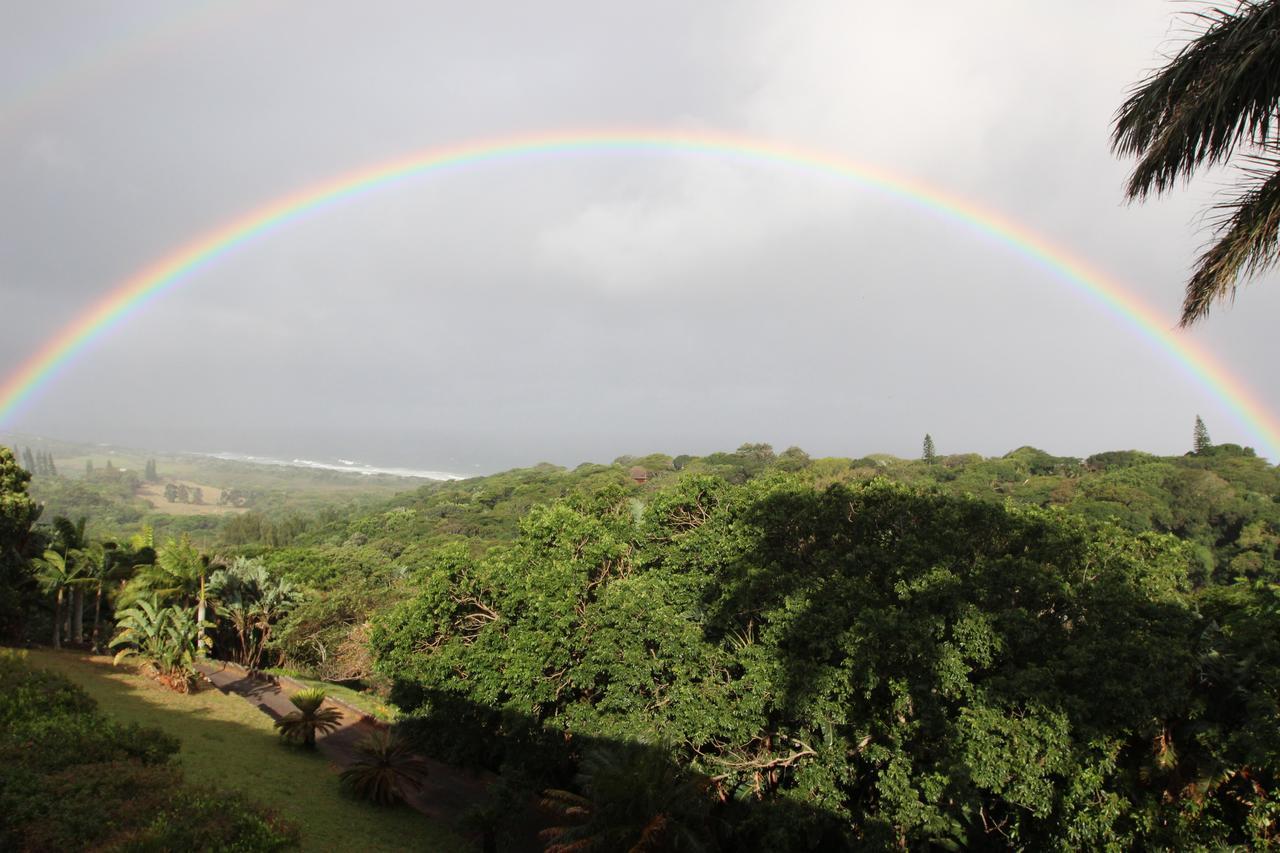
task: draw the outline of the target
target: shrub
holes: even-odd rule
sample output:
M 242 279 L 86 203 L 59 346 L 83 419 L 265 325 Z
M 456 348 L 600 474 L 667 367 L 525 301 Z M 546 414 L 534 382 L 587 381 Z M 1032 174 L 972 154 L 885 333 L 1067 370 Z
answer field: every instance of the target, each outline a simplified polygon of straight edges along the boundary
M 325 692 L 317 687 L 296 692 L 290 699 L 297 709 L 274 723 L 285 741 L 302 745 L 307 748 L 314 748 L 317 734 L 324 734 L 339 727 L 342 716 L 339 710 L 332 707 L 326 708 L 322 707 L 325 697 Z
M 344 788 L 357 798 L 388 806 L 404 801 L 409 793 L 420 788 L 428 773 L 426 761 L 414 754 L 407 742 L 385 731 L 379 730 L 373 733 L 358 746 L 361 756 L 340 774 L 340 778 Z
M 97 711 L 95 702 L 81 689 L 57 674 L 31 669 L 18 655 L 0 651 L 0 850 L 55 851 L 86 849 L 144 851 L 193 850 L 276 851 L 298 846 L 298 828 L 238 795 L 184 785 L 181 770 L 168 762 L 180 744 L 159 730 L 116 723 Z

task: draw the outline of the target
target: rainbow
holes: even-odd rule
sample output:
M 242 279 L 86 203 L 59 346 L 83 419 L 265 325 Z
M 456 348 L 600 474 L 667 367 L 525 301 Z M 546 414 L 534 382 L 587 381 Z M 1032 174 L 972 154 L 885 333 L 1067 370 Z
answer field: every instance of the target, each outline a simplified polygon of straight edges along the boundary
M 1280 425 L 1252 391 L 1225 369 L 1210 352 L 1187 337 L 1176 334 L 1168 321 L 1106 275 L 1019 224 L 944 190 L 871 166 L 826 153 L 753 138 L 708 132 L 630 130 L 547 133 L 475 142 L 430 149 L 344 174 L 269 202 L 197 238 L 118 284 L 41 346 L 0 384 L 0 427 L 92 343 L 149 302 L 223 256 L 290 224 L 304 215 L 417 176 L 514 158 L 608 151 L 655 151 L 705 155 L 732 155 L 851 180 L 932 213 L 959 222 L 1037 264 L 1131 327 L 1154 348 L 1165 353 L 1235 417 L 1271 459 L 1280 458 Z

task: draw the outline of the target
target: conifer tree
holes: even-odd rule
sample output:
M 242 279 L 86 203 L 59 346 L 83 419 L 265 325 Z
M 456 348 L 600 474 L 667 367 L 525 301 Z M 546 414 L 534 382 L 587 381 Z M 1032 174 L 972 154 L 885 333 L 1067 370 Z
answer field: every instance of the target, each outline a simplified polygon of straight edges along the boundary
M 922 454 L 923 461 L 930 465 L 934 464 L 936 458 L 936 454 L 934 442 L 930 434 L 926 433 L 923 441 Z
M 159 480 L 157 472 L 156 464 L 154 459 L 148 459 L 145 466 L 145 479 L 149 482 L 155 482 Z
M 47 464 L 49 476 L 57 476 L 57 472 L 54 457 L 50 451 L 47 455 Z
M 35 475 L 37 466 L 30 447 L 29 446 L 23 449 L 23 466 L 28 473 Z
M 1206 427 L 1201 417 L 1197 414 L 1195 421 L 1193 440 L 1193 449 L 1195 453 L 1199 454 L 1211 449 L 1213 445 Z
M 92 459 L 87 459 L 85 466 L 85 475 L 87 479 L 92 476 L 94 472 L 94 467 Z

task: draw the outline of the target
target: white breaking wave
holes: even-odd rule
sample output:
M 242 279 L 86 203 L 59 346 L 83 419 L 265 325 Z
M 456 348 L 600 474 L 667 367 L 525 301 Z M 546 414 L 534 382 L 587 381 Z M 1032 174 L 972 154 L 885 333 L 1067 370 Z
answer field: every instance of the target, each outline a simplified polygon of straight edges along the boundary
M 296 458 L 292 460 L 286 460 L 227 452 L 219 453 L 196 453 L 198 455 L 225 460 L 256 464 L 271 465 L 327 470 L 366 475 L 387 475 L 436 480 L 455 480 L 466 479 L 467 475 L 441 471 L 367 465 L 353 460 L 339 459 L 334 463 Z

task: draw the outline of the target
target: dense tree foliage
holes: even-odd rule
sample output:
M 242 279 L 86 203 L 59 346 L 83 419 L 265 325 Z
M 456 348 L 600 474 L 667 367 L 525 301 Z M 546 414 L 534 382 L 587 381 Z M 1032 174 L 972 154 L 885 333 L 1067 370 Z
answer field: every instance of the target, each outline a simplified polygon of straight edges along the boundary
M 733 847 L 796 849 L 902 845 L 1163 846 L 1264 843 L 1274 832 L 1275 704 L 1239 705 L 1240 678 L 1262 688 L 1266 665 L 1239 640 L 1279 625 L 1266 583 L 1244 581 L 1211 589 L 1212 619 L 1193 580 L 1194 548 L 1168 535 L 1133 534 L 1058 510 L 1021 509 L 878 481 L 816 488 L 796 475 L 762 477 L 740 485 L 696 474 L 653 496 L 638 517 L 618 486 L 530 511 L 514 544 L 477 557 L 460 547 L 442 548 L 414 578 L 419 593 L 379 617 L 371 640 L 381 668 L 396 681 L 396 698 L 423 719 L 416 736 L 442 755 L 522 768 L 556 783 L 578 759 L 574 741 L 627 743 L 655 739 L 676 745 L 679 760 L 715 782 Z
M 33 535 L 33 528 L 41 512 L 41 507 L 29 496 L 27 488 L 31 475 L 19 465 L 14 454 L 9 448 L 0 446 L 0 637 L 10 638 L 19 633 L 26 622 L 29 599 L 34 587 L 32 570 L 29 559 L 41 544 Z

